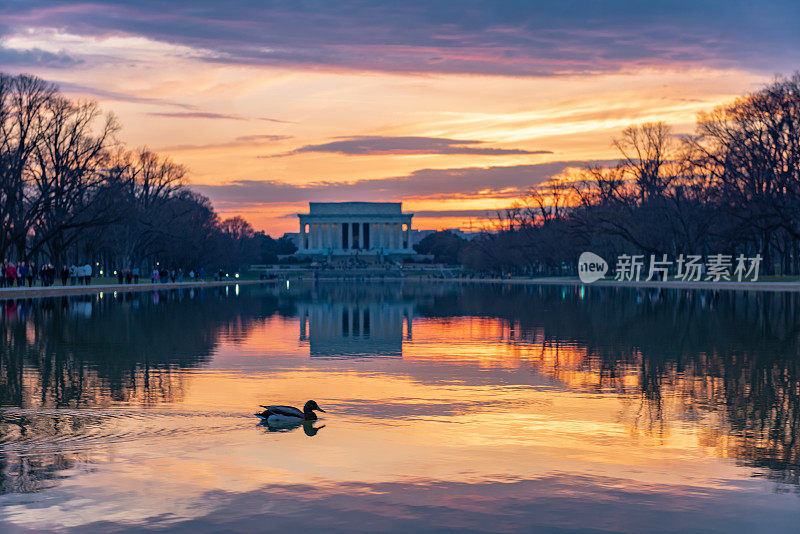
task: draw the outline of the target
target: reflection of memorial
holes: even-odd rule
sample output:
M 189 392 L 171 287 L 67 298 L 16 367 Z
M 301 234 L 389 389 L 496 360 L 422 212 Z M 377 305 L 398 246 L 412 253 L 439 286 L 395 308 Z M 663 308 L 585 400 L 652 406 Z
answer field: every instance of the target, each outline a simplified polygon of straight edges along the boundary
M 300 323 L 300 339 L 309 341 L 311 356 L 357 357 L 364 356 L 402 357 L 402 343 L 404 338 L 410 341 L 412 334 L 413 303 L 392 303 L 386 302 L 376 303 L 316 302 L 298 304 Z

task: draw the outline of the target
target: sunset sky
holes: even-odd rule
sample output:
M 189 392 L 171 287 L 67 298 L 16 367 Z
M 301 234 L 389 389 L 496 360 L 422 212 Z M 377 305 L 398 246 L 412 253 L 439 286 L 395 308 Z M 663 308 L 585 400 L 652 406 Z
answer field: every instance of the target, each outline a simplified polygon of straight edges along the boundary
M 297 2 L 176 0 L 168 2 L 0 0 L 0 70 L 11 73 L 32 73 L 55 82 L 70 96 L 93 99 L 118 116 L 124 128 L 119 137 L 132 146 L 146 145 L 189 167 L 192 187 L 210 197 L 223 216 L 241 214 L 255 226 L 275 236 L 298 229 L 295 213 L 307 210 L 307 201 L 402 200 L 406 211 L 413 211 L 415 228 L 468 227 L 491 210 L 507 206 L 527 188 L 569 167 L 616 158 L 610 139 L 631 123 L 666 120 L 678 134 L 692 132 L 695 115 L 800 67 L 800 2 L 763 2 L 507 1 Z

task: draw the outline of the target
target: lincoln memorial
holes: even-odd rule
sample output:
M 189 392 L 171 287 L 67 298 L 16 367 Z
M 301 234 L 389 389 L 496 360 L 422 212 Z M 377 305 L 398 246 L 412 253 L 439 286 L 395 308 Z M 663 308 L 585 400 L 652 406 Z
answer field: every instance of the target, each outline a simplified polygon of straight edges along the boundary
M 406 257 L 414 254 L 411 242 L 411 220 L 414 214 L 402 212 L 401 202 L 309 202 L 309 213 L 299 214 L 300 232 L 297 255 L 335 257 L 333 256 L 351 256 Z

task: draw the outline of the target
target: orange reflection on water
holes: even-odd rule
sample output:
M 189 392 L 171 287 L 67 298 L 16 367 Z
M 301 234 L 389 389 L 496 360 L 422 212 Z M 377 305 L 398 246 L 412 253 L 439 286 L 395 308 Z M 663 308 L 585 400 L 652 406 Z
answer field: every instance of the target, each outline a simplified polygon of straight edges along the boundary
M 359 306 L 359 328 L 336 321 L 319 328 L 292 317 L 238 318 L 212 336 L 216 343 L 204 366 L 144 366 L 124 375 L 128 393 L 115 397 L 93 368 L 55 386 L 70 390 L 81 384 L 95 392 L 91 409 L 9 412 L 14 424 L 27 430 L 14 454 L 35 447 L 57 467 L 62 464 L 76 474 L 59 482 L 60 488 L 80 494 L 82 502 L 65 500 L 41 510 L 17 505 L 6 512 L 18 524 L 40 529 L 56 525 L 77 526 L 102 519 L 137 524 L 145 514 L 164 516 L 166 522 L 204 516 L 221 505 L 214 495 L 261 491 L 266 486 L 306 485 L 333 493 L 352 490 L 350 484 L 404 483 L 413 485 L 510 483 L 558 478 L 567 482 L 558 491 L 576 498 L 583 496 L 571 482 L 587 479 L 618 490 L 677 496 L 717 490 L 741 491 L 737 484 L 749 475 L 736 462 L 780 457 L 780 442 L 764 434 L 736 435 L 717 401 L 731 383 L 691 366 L 658 368 L 658 388 L 648 388 L 649 363 L 635 347 L 627 347 L 626 360 L 613 368 L 591 349 L 565 336 L 556 339 L 542 327 L 531 328 L 499 318 L 459 316 L 444 318 L 414 316 L 409 302 L 385 302 L 386 316 L 402 322 L 402 328 L 380 329 L 380 310 L 351 299 L 346 306 Z M 301 404 L 312 397 L 326 410 L 311 437 L 301 429 L 274 433 L 252 416 L 260 404 Z M 43 373 L 26 378 L 26 396 L 33 399 L 46 387 Z M 369 349 L 386 346 L 387 336 L 396 336 L 402 352 L 379 355 Z M 357 345 L 365 349 L 362 355 L 335 352 Z M 789 443 L 785 461 L 797 461 Z M 156 390 L 159 403 L 143 402 Z M 370 309 L 370 329 L 363 323 Z

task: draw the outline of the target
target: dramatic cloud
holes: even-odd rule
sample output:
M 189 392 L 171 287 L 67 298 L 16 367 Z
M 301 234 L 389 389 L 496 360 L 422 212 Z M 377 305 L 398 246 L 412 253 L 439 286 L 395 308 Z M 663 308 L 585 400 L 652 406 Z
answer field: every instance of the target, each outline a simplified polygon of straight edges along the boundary
M 309 152 L 316 152 L 337 153 L 345 155 L 426 155 L 430 154 L 451 155 L 522 155 L 551 154 L 551 151 L 541 150 L 533 151 L 518 149 L 504 149 L 479 146 L 485 142 L 477 140 L 461 140 L 444 138 L 407 136 L 403 137 L 377 136 L 355 136 L 327 143 L 314 145 L 307 145 L 287 153 L 278 155 L 283 156 Z
M 795 69 L 800 40 L 800 3 L 793 0 L 765 0 L 756 4 L 742 0 L 702 2 L 677 0 L 666 3 L 631 2 L 626 0 L 559 2 L 472 0 L 457 2 L 351 0 L 347 2 L 267 2 L 195 0 L 121 2 L 112 0 L 91 0 L 70 4 L 57 0 L 30 0 L 0 4 L 0 36 L 25 36 L 26 31 L 44 29 L 101 39 L 111 36 L 138 36 L 153 41 L 187 48 L 196 60 L 225 63 L 383 71 L 388 72 L 489 74 L 517 76 L 552 76 L 621 71 L 629 68 L 691 65 L 744 67 L 762 72 Z
M 2 41 L 0 41 L 0 66 L 13 66 L 55 68 L 70 68 L 80 64 L 84 60 L 73 57 L 63 52 L 52 52 L 35 48 L 20 50 L 6 48 L 2 46 Z
M 529 187 L 538 184 L 569 167 L 611 163 L 607 161 L 569 161 L 540 164 L 482 168 L 423 169 L 406 176 L 376 179 L 368 179 L 351 182 L 314 182 L 304 185 L 296 185 L 274 180 L 238 180 L 224 185 L 194 185 L 193 188 L 208 196 L 215 202 L 224 203 L 227 209 L 233 205 L 284 204 L 311 201 L 346 201 L 356 199 L 364 201 L 380 201 L 407 198 L 474 196 L 478 194 L 506 198 L 516 198 Z

